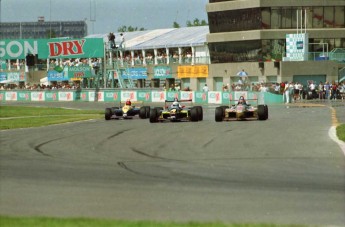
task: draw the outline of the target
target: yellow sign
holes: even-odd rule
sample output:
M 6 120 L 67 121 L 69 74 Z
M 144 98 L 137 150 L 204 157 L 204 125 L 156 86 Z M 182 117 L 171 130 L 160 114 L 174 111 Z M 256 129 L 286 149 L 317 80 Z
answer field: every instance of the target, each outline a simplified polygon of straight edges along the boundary
M 178 72 L 177 77 L 180 78 L 198 78 L 202 77 L 203 78 L 208 77 L 208 65 L 197 65 L 193 66 L 178 66 Z

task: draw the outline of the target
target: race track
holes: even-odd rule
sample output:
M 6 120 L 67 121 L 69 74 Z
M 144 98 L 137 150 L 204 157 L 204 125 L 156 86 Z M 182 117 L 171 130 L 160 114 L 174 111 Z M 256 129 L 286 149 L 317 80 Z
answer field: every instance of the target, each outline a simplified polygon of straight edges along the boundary
M 162 123 L 152 124 L 147 120 L 96 120 L 37 128 L 1 131 L 0 174 L 0 214 L 15 216 L 89 217 L 113 219 L 195 221 L 220 221 L 226 223 L 244 223 L 308 224 L 344 226 L 345 220 L 345 156 L 338 144 L 329 138 L 328 131 L 332 125 L 331 110 L 327 107 L 287 107 L 283 105 L 269 106 L 269 117 L 268 121 L 214 122 L 214 106 L 204 106 L 204 122 Z M 108 104 L 78 103 L 73 107 L 92 108 L 103 108 Z M 72 104 L 58 103 L 63 106 Z

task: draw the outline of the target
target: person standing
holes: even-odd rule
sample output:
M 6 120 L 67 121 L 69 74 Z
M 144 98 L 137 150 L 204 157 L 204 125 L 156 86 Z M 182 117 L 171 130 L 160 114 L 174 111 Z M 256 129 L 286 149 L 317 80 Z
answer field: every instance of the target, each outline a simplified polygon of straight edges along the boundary
M 115 36 L 111 31 L 108 36 L 109 44 L 110 42 L 110 47 L 111 49 L 115 49 Z
M 122 32 L 120 35 L 121 42 L 120 43 L 120 48 L 123 49 L 124 49 L 124 44 L 125 40 L 124 35 Z
M 205 84 L 202 90 L 204 91 L 202 92 L 208 92 L 209 90 L 208 86 L 206 85 L 208 84 Z

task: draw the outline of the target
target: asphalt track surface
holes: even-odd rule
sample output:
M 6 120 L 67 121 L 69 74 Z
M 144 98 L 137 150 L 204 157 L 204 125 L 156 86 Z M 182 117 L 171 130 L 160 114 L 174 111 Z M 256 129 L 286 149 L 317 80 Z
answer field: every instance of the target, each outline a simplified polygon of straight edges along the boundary
M 215 123 L 214 118 L 214 106 L 204 106 L 204 120 L 200 122 L 172 123 L 160 123 L 152 124 L 147 120 L 95 120 L 36 128 L 1 131 L 0 172 L 0 214 L 14 216 L 85 217 L 115 219 L 173 221 L 181 222 L 192 221 L 219 221 L 227 223 L 313 224 L 323 226 L 345 226 L 345 156 L 340 146 L 329 137 L 328 133 L 333 121 L 330 103 L 323 106 L 304 106 L 292 105 L 288 107 L 282 104 L 269 106 L 269 119 L 265 121 L 236 121 Z M 109 103 L 60 103 L 26 103 L 26 105 L 45 105 L 87 109 L 103 109 L 113 105 Z M 345 102 L 338 102 L 334 107 L 340 122 L 345 123 Z M 8 103 L 3 105 L 24 105 L 20 103 Z

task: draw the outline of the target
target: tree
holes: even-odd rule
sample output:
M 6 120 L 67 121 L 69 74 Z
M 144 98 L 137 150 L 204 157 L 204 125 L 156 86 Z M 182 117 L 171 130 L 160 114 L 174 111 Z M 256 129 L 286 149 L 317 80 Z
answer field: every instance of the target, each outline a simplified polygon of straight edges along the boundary
M 180 28 L 180 25 L 175 21 L 173 24 L 173 28 Z
M 139 31 L 143 31 L 146 29 L 142 27 L 143 28 L 138 29 L 138 27 L 136 27 L 128 26 L 128 27 L 124 25 L 120 27 L 119 27 L 117 31 L 120 32 L 128 32 Z
M 197 18 L 196 17 L 192 23 L 189 19 L 186 23 L 187 27 L 200 26 L 204 26 L 209 24 L 204 20 L 203 19 L 200 23 L 200 20 Z

